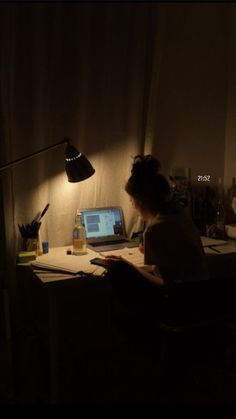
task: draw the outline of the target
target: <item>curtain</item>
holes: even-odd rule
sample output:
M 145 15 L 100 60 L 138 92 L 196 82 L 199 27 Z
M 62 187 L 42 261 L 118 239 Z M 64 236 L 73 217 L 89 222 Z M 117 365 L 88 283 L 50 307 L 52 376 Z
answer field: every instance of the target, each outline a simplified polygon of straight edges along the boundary
M 0 161 L 1 165 L 54 144 L 66 137 L 70 137 L 74 146 L 88 157 L 96 171 L 94 176 L 82 182 L 74 184 L 68 183 L 64 171 L 64 145 L 32 158 L 0 173 L 3 190 L 1 203 L 3 210 L 2 225 L 5 224 L 5 247 L 12 263 L 21 245 L 17 224 L 28 223 L 50 202 L 50 207 L 42 221 L 41 238 L 49 240 L 49 247 L 68 245 L 72 244 L 72 231 L 76 209 L 100 206 L 119 205 L 123 208 L 128 235 L 140 228 L 140 220 L 135 213 L 124 190 L 125 181 L 129 177 L 133 156 L 145 152 L 151 153 L 156 139 L 153 130 L 155 123 L 155 109 L 158 91 L 159 71 L 161 60 L 161 43 L 164 25 L 164 5 L 149 3 L 106 3 L 102 4 L 70 3 L 53 3 L 0 4 L 1 39 L 1 99 L 0 120 L 1 150 Z

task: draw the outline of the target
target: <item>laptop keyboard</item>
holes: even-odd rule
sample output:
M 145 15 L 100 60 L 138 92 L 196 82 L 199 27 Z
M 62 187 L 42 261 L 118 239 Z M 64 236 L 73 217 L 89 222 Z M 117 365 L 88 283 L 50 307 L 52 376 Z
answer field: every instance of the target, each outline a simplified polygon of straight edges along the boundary
M 90 243 L 91 246 L 97 246 L 101 245 L 100 246 L 117 244 L 122 243 L 126 243 L 129 241 L 125 239 L 119 239 L 121 240 L 116 240 L 108 241 L 98 242 Z

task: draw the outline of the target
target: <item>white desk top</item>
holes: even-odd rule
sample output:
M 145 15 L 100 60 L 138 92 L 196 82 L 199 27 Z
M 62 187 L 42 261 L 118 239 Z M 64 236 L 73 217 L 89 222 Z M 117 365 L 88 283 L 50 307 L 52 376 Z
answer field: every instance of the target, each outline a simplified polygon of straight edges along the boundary
M 144 257 L 137 247 L 133 248 L 125 248 L 102 253 L 102 255 L 90 249 L 87 249 L 87 254 L 79 256 L 71 255 L 66 254 L 68 249 L 72 250 L 72 246 L 64 246 L 62 247 L 50 248 L 49 253 L 41 256 L 38 256 L 36 260 L 31 263 L 35 273 L 43 283 L 46 283 L 75 278 L 79 276 L 81 271 L 85 273 L 89 273 L 100 276 L 104 273 L 105 269 L 96 265 L 92 265 L 90 262 L 91 258 L 104 256 L 110 254 L 121 256 L 128 261 L 139 267 L 144 266 Z M 201 237 L 204 247 L 205 254 L 208 256 L 218 256 L 217 260 L 221 259 L 221 255 L 230 254 L 236 259 L 236 246 L 235 241 L 230 240 L 226 242 L 221 240 L 218 241 Z M 215 262 L 216 258 L 209 258 Z M 224 271 L 228 267 L 224 265 Z M 231 266 L 231 270 L 234 270 L 234 266 Z
M 231 254 L 235 253 L 236 255 L 236 241 L 231 239 L 227 240 L 222 240 L 214 239 L 202 236 L 201 235 L 202 246 L 203 244 L 205 254 L 207 255 L 222 254 Z
M 36 261 L 30 262 L 33 268 L 35 273 L 43 283 L 46 283 L 60 280 L 64 280 L 78 277 L 79 272 L 90 273 L 98 276 L 104 274 L 105 269 L 96 265 L 91 265 L 90 260 L 95 257 L 101 257 L 109 254 L 120 256 L 137 266 L 144 266 L 144 257 L 137 247 L 133 248 L 126 248 L 104 252 L 101 254 L 87 248 L 87 254 L 78 256 L 72 255 L 67 255 L 67 251 L 68 249 L 72 250 L 71 246 L 64 246 L 62 247 L 50 248 L 49 253 L 41 256 L 37 257 Z M 60 270 L 66 272 L 57 272 Z
M 72 246 L 65 246 L 61 247 L 49 248 L 49 253 L 37 257 L 36 260 L 31 262 L 31 266 L 34 268 L 34 272 L 39 278 L 43 283 L 53 282 L 61 280 L 71 279 L 76 278 L 82 274 L 80 273 L 89 274 L 100 275 L 104 272 L 103 268 L 96 265 L 92 265 L 90 262 L 91 259 L 99 256 L 99 254 L 87 248 L 87 253 L 83 255 L 76 256 L 72 254 L 67 254 L 68 249 L 72 250 Z

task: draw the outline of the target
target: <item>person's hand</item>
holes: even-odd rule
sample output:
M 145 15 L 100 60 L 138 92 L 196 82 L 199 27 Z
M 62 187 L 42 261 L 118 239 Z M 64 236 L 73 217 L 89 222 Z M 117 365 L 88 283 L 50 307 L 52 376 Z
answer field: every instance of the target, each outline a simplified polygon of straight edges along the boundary
M 131 262 L 123 258 L 122 256 L 114 255 L 110 254 L 112 255 L 108 255 L 104 256 L 106 259 L 111 261 L 114 262 L 122 261 L 122 263 L 129 265 L 135 268 L 136 269 L 135 265 Z
M 105 258 L 109 260 L 117 261 L 124 260 L 122 257 L 123 256 L 114 255 L 110 254 L 112 255 L 106 255 Z

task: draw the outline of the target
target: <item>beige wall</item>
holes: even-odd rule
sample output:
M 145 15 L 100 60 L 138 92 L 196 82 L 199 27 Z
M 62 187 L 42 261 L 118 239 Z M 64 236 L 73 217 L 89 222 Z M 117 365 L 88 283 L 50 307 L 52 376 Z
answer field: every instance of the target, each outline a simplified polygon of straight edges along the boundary
M 230 13 L 229 26 L 230 30 L 229 49 L 229 72 L 228 91 L 227 114 L 226 124 L 225 145 L 225 174 L 224 178 L 225 182 L 225 186 L 227 189 L 231 185 L 232 181 L 232 177 L 236 177 L 236 27 L 235 23 L 236 15 L 236 5 L 230 4 Z
M 156 119 L 154 148 L 153 152 L 158 156 L 162 164 L 162 170 L 166 175 L 170 174 L 170 169 L 175 166 L 192 167 L 192 183 L 197 183 L 197 174 L 206 174 L 211 176 L 211 183 L 215 184 L 219 176 L 223 177 L 224 171 L 225 128 L 226 116 L 228 65 L 228 5 L 220 4 L 175 4 L 164 5 L 165 11 L 165 22 L 162 43 L 162 57 L 160 67 L 157 114 Z

